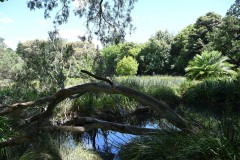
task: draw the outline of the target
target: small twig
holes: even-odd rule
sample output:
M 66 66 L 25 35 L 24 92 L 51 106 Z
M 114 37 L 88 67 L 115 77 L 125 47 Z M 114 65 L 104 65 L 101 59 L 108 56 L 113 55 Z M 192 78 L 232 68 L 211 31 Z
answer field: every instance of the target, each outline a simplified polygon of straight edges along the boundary
M 111 85 L 113 88 L 113 84 L 114 85 L 112 81 L 108 79 L 95 75 L 85 70 L 81 70 L 81 72 L 87 74 L 92 77 L 96 79 L 104 81 Z

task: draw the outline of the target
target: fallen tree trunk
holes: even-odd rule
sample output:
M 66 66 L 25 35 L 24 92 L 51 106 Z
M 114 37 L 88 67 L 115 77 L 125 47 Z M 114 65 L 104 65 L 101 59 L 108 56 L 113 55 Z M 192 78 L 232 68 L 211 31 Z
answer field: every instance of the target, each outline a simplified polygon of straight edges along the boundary
M 130 125 L 127 125 L 116 123 L 105 121 L 90 117 L 83 117 L 75 119 L 69 121 L 65 123 L 61 126 L 56 125 L 52 126 L 47 126 L 39 128 L 36 129 L 25 135 L 21 136 L 15 137 L 10 140 L 3 142 L 0 143 L 0 149 L 5 147 L 9 147 L 22 144 L 28 142 L 40 132 L 44 131 L 49 132 L 67 131 L 68 132 L 82 133 L 97 129 L 109 130 L 118 132 L 122 133 L 126 133 L 136 135 L 145 135 L 154 134 L 159 132 L 163 132 L 176 131 L 178 130 L 171 130 L 150 128 L 146 128 L 138 127 Z
M 84 132 L 89 131 L 95 129 L 100 128 L 104 130 L 110 130 L 122 133 L 125 133 L 139 135 L 155 133 L 162 131 L 160 129 L 150 128 L 146 128 L 138 127 L 130 125 L 127 125 L 116 123 L 100 120 L 92 117 L 79 117 L 81 118 L 74 119 L 67 122 L 62 125 L 64 126 L 54 126 L 53 129 L 61 130 L 62 129 L 70 130 L 70 132 L 72 128 L 75 128 L 71 131 Z M 76 126 L 82 126 L 80 127 L 74 127 Z
M 88 83 L 86 84 L 80 85 L 60 90 L 55 94 L 52 96 L 44 98 L 34 101 L 22 103 L 17 103 L 15 104 L 2 107 L 1 111 L 0 112 L 0 116 L 3 115 L 7 114 L 13 111 L 13 110 L 20 109 L 32 106 L 41 105 L 39 104 L 49 103 L 46 111 L 36 116 L 29 119 L 31 123 L 32 122 L 40 119 L 42 120 L 51 116 L 56 105 L 65 99 L 71 96 L 78 94 L 82 94 L 89 92 L 102 92 L 110 94 L 120 94 L 130 98 L 132 98 L 141 103 L 148 106 L 170 122 L 171 123 L 182 130 L 189 131 L 194 131 L 196 128 L 190 123 L 175 112 L 166 104 L 154 98 L 143 93 L 125 86 L 117 85 L 112 87 L 112 86 L 106 84 L 96 83 Z
M 95 129 L 99 129 L 115 131 L 117 132 L 138 135 L 151 134 L 163 131 L 167 131 L 153 128 L 146 128 L 138 127 L 130 125 L 127 125 L 116 123 L 105 121 L 90 117 L 80 117 L 82 118 L 75 119 L 67 122 L 62 126 L 54 126 L 44 127 L 44 130 L 51 131 L 65 131 L 76 132 L 81 133 L 90 131 Z

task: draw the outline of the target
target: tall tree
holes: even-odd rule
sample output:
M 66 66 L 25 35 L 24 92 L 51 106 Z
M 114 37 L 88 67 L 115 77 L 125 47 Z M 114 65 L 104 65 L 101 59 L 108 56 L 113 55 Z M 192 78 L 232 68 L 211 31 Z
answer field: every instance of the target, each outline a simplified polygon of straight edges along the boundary
M 172 55 L 171 62 L 171 63 L 173 70 L 172 72 L 183 74 L 184 72 L 184 70 L 183 70 L 186 66 L 186 60 L 188 55 L 186 53 L 190 52 L 189 51 L 189 47 L 188 49 L 189 43 L 189 37 L 190 35 L 193 31 L 194 27 L 194 25 L 189 25 L 180 32 L 174 37 L 174 41 L 172 45 L 171 52 L 171 57 Z
M 230 58 L 230 62 L 235 64 L 239 66 L 240 64 L 240 19 L 234 16 L 228 16 L 224 18 L 223 17 L 223 21 L 220 27 L 213 32 L 210 37 L 211 43 L 209 44 L 212 49 L 222 52 L 222 54 L 229 57 Z
M 174 54 L 178 54 L 180 56 L 177 56 L 174 70 L 178 72 L 179 73 L 184 74 L 184 69 L 187 65 L 189 61 L 190 60 L 197 54 L 199 54 L 204 50 L 206 46 L 210 41 L 209 39 L 210 33 L 212 33 L 215 28 L 219 28 L 222 22 L 222 20 L 221 16 L 215 13 L 211 12 L 210 12 L 205 15 L 200 17 L 197 19 L 196 23 L 191 26 L 189 26 L 181 32 L 176 36 L 175 41 L 173 45 L 174 50 Z
M 170 67 L 170 56 L 171 46 L 173 42 L 173 35 L 172 35 L 167 31 L 158 31 L 145 45 L 141 50 L 138 55 L 137 57 L 139 64 L 139 68 L 138 73 L 141 74 L 165 74 L 169 71 Z
M 120 42 L 120 40 L 125 38 L 126 33 L 126 29 L 129 28 L 131 33 L 134 28 L 131 22 L 132 22 L 131 12 L 134 7 L 134 3 L 138 0 L 116 0 L 112 1 L 108 0 L 75 0 L 76 1 L 68 0 L 49 0 L 45 1 L 39 0 L 28 0 L 28 6 L 31 10 L 40 9 L 44 9 L 44 18 L 50 18 L 50 14 L 54 9 L 60 7 L 61 8 L 56 14 L 54 21 L 55 27 L 62 24 L 67 22 L 69 18 L 71 10 L 71 3 L 76 3 L 76 7 L 73 11 L 75 15 L 86 19 L 86 23 L 84 23 L 87 29 L 87 35 L 88 33 L 87 39 L 92 41 L 92 36 L 95 35 L 99 37 L 100 41 L 104 43 L 108 43 L 109 41 L 113 41 Z M 83 40 L 87 37 L 82 37 Z
M 21 76 L 17 79 L 21 81 L 21 84 L 24 80 L 26 85 L 29 82 L 36 80 L 40 81 L 40 86 L 46 89 L 50 89 L 64 88 L 64 81 L 69 77 L 75 77 L 80 75 L 80 69 L 87 69 L 91 71 L 93 66 L 93 62 L 95 58 L 95 50 L 92 44 L 84 42 L 67 43 L 61 39 L 57 39 L 54 43 L 50 41 L 37 40 L 24 42 L 25 43 L 19 43 L 17 49 L 17 54 L 21 56 L 25 63 L 24 68 L 24 72 L 22 72 Z
M 9 79 L 10 79 L 14 78 L 21 68 L 23 63 L 22 59 L 10 48 L 9 49 L 5 43 L 4 44 L 4 39 L 0 37 L 0 60 L 1 58 L 0 65 L 0 80 Z
M 235 0 L 235 3 L 232 5 L 231 6 L 228 11 L 227 14 L 227 15 L 232 16 L 236 16 L 234 17 L 240 18 L 240 0 Z

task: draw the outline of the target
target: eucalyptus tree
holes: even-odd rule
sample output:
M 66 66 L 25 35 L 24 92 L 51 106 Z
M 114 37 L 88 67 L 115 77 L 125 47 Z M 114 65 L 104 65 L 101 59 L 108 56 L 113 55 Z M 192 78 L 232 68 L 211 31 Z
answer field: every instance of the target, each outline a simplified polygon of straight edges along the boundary
M 86 20 L 84 24 L 87 29 L 87 36 L 81 37 L 84 41 L 87 38 L 90 42 L 95 34 L 102 43 L 106 44 L 110 41 L 114 41 L 119 42 L 125 38 L 127 28 L 131 33 L 134 29 L 132 22 L 131 11 L 133 10 L 135 2 L 138 0 L 113 0 L 115 1 L 107 0 L 74 0 L 76 1 L 70 0 L 49 0 L 45 1 L 39 0 L 28 0 L 27 5 L 30 10 L 40 9 L 44 9 L 44 18 L 50 18 L 50 13 L 55 11 L 54 9 L 61 9 L 57 11 L 53 22 L 56 27 L 63 24 L 63 23 L 67 23 L 70 15 L 71 10 L 77 16 Z M 71 7 L 72 3 L 75 3 L 75 8 L 73 11 Z
M 87 69 L 91 71 L 93 70 L 93 66 L 94 60 L 96 56 L 96 52 L 93 44 L 85 42 L 76 42 L 68 43 L 61 39 L 55 39 L 54 43 L 50 41 L 40 40 L 28 41 L 18 44 L 17 51 L 17 55 L 21 56 L 25 63 L 24 68 L 21 74 L 18 78 L 18 81 L 23 82 L 30 85 L 32 81 L 39 81 L 40 87 L 47 89 L 51 89 L 64 88 L 65 86 L 64 81 L 69 77 L 79 77 L 81 69 Z
M 4 39 L 0 37 L 0 60 L 1 58 L 0 65 L 0 80 L 8 79 L 12 79 L 17 75 L 21 68 L 23 63 L 22 59 L 10 48 L 4 43 Z

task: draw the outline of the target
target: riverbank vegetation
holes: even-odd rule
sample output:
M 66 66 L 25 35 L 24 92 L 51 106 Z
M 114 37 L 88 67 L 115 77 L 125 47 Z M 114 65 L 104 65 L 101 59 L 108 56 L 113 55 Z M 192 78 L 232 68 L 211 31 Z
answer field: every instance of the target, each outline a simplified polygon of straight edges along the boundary
M 104 48 L 100 50 L 91 43 L 86 41 L 68 42 L 59 37 L 49 38 L 49 40 L 31 40 L 19 43 L 15 52 L 6 46 L 3 38 L 0 38 L 0 58 L 5 60 L 0 62 L 0 159 L 7 160 L 18 159 L 22 160 L 35 159 L 74 159 L 115 159 L 131 160 L 144 159 L 161 160 L 170 159 L 191 160 L 240 159 L 240 121 L 239 117 L 240 107 L 240 57 L 240 36 L 240 24 L 239 15 L 234 12 L 234 6 L 240 2 L 236 1 L 224 18 L 213 12 L 207 13 L 197 19 L 195 23 L 188 26 L 174 36 L 167 31 L 159 31 L 145 43 L 141 44 L 122 41 L 123 36 L 113 38 L 100 35 L 105 43 Z M 112 151 L 108 141 L 112 131 L 134 135 L 131 139 L 118 143 L 121 137 L 115 138 L 117 151 Z M 101 134 L 103 142 L 99 143 L 98 138 Z

